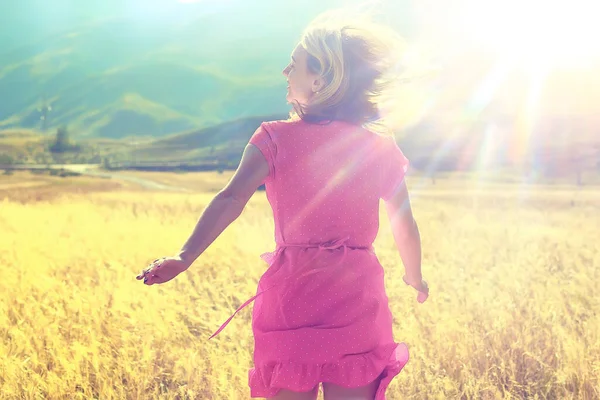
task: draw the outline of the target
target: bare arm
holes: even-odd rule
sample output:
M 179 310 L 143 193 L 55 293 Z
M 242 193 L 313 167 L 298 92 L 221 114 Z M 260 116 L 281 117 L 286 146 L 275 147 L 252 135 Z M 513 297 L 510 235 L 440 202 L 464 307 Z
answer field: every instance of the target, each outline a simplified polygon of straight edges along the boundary
M 420 236 L 417 224 L 413 216 L 407 187 L 404 181 L 395 193 L 385 204 L 387 213 L 391 226 L 394 238 L 399 252 L 405 268 L 406 282 L 417 289 L 421 286 L 422 279 L 421 264 L 421 245 Z
M 230 224 L 240 216 L 245 206 L 256 190 L 269 173 L 269 166 L 262 153 L 253 144 L 248 144 L 245 149 L 239 166 L 235 173 L 224 189 L 218 193 L 204 210 L 192 234 L 177 254 L 182 259 L 190 266 Z

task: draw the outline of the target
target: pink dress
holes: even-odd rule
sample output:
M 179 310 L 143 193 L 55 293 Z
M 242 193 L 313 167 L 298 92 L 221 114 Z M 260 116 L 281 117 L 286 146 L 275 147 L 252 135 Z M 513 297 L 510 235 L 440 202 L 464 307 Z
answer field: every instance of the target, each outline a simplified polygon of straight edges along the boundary
M 270 266 L 259 279 L 256 295 L 241 305 L 211 338 L 218 334 L 236 313 L 253 301 L 252 326 L 254 337 L 254 366 L 248 374 L 251 397 L 273 397 L 283 388 L 298 392 L 309 391 L 322 381 L 350 388 L 364 386 L 382 376 L 375 400 L 384 400 L 387 387 L 408 361 L 408 349 L 405 344 L 393 342 L 392 318 L 384 285 L 384 271 L 371 245 L 378 234 L 380 198 L 387 200 L 402 181 L 409 163 L 392 137 L 382 136 L 360 127 L 339 121 L 317 125 L 298 120 L 264 122 L 249 140 L 263 153 L 271 170 L 265 180 L 266 194 L 273 211 L 276 249 L 261 256 Z

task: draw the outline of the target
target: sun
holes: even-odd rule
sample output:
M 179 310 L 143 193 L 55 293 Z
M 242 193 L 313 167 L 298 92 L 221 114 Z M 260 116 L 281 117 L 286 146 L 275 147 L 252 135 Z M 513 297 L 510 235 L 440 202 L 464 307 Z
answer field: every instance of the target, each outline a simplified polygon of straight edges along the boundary
M 600 0 L 468 0 L 464 7 L 459 23 L 464 35 L 502 56 L 528 64 L 545 65 L 551 68 L 576 68 L 588 66 L 600 60 L 600 26 L 597 22 L 597 17 L 600 13 Z

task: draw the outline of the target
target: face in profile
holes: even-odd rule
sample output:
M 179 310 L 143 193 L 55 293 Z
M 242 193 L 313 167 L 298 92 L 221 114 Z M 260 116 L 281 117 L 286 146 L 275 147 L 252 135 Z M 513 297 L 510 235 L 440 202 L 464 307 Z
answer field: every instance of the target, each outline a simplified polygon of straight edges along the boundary
M 282 71 L 288 82 L 286 101 L 289 103 L 297 102 L 303 105 L 308 104 L 318 89 L 319 83 L 318 75 L 309 71 L 307 61 L 308 53 L 302 46 L 298 45 L 294 50 L 291 56 L 291 60 L 287 67 Z

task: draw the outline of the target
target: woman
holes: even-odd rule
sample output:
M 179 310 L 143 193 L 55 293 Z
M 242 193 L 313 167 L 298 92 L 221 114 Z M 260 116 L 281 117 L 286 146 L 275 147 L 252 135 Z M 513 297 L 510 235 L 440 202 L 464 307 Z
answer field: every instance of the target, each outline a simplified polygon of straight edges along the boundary
M 295 107 L 289 120 L 264 122 L 251 137 L 234 176 L 205 209 L 193 233 L 176 256 L 157 259 L 137 277 L 149 285 L 167 282 L 188 268 L 241 212 L 257 188 L 263 183 L 274 214 L 276 250 L 260 256 L 270 265 L 259 281 L 256 295 L 240 306 L 211 338 L 220 332 L 237 312 L 253 301 L 254 366 L 248 374 L 251 396 L 273 399 L 316 399 L 321 382 L 325 400 L 348 399 L 385 399 L 386 388 L 408 361 L 408 346 L 393 341 L 392 318 L 384 285 L 384 272 L 371 245 L 378 232 L 379 202 L 384 199 L 396 243 L 406 269 L 404 281 L 419 291 L 418 300 L 423 303 L 428 295 L 428 287 L 421 275 L 421 248 L 418 228 L 413 218 L 404 177 L 408 163 L 392 136 L 377 132 L 374 127 L 383 125 L 381 114 L 383 94 L 394 82 L 394 64 L 389 40 L 391 31 L 369 23 L 337 24 L 317 20 L 308 27 L 292 54 L 291 63 L 282 71 L 288 82 L 287 101 Z

